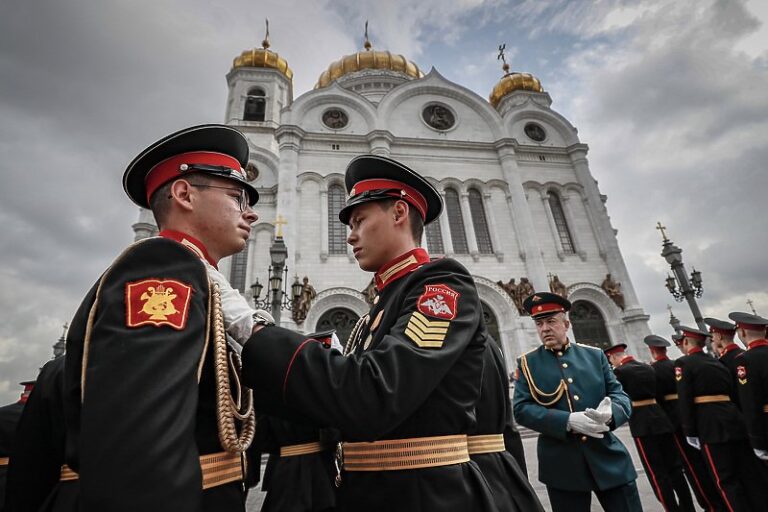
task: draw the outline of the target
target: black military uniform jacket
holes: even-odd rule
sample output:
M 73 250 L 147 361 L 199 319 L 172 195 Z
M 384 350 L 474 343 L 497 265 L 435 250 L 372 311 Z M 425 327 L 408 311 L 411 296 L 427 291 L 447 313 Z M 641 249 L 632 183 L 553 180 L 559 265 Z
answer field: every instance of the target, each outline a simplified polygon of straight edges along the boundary
M 738 358 L 737 376 L 739 384 L 738 389 L 741 402 L 741 406 L 745 420 L 750 442 L 754 449 L 768 450 L 768 340 L 757 340 L 750 343 L 749 349 Z
M 701 349 L 695 350 L 691 353 L 678 359 L 675 364 L 680 416 L 683 432 L 687 437 L 698 437 L 703 443 L 722 443 L 746 438 L 746 434 L 742 414 L 732 401 L 722 401 L 694 404 L 695 397 L 723 395 L 729 397 L 732 393 L 732 385 L 729 371 L 722 363 L 707 355 Z
M 478 464 L 491 489 L 499 511 L 544 511 L 524 472 L 510 452 L 505 450 L 501 452 L 470 454 L 472 459 Z M 480 399 L 477 405 L 477 429 L 474 435 L 502 434 L 509 424 L 509 420 L 513 415 L 511 402 L 509 398 L 509 383 L 502 351 L 492 339 L 488 336 L 484 358 L 483 379 Z
M 624 390 L 629 396 L 633 403 L 632 413 L 629 420 L 630 431 L 633 437 L 643 437 L 674 432 L 673 426 L 661 406 L 657 403 L 646 405 L 638 405 L 637 402 L 657 399 L 657 389 L 656 374 L 650 365 L 637 361 L 632 356 L 628 356 L 613 370 Z
M 681 427 L 678 406 L 677 384 L 675 378 L 675 361 L 672 360 L 665 356 L 654 361 L 651 365 L 655 372 L 656 376 L 656 388 L 657 392 L 656 399 L 663 409 L 671 423 L 675 432 Z
M 142 512 L 175 510 L 228 512 L 244 510 L 244 494 L 241 482 L 233 482 L 202 491 L 202 473 L 199 456 L 223 451 L 218 437 L 215 383 L 212 356 L 213 343 L 209 336 L 209 283 L 206 267 L 197 254 L 177 241 L 158 237 L 137 242 L 124 251 L 89 292 L 74 317 L 68 334 L 64 386 L 64 402 L 67 425 L 66 463 L 80 475 L 80 511 Z M 86 332 L 89 315 L 93 316 L 93 331 Z M 55 510 L 69 510 L 56 504 Z
M 719 357 L 719 361 L 727 367 L 731 376 L 733 386 L 731 397 L 735 404 L 740 407 L 740 402 L 739 398 L 738 385 L 737 369 L 740 364 L 741 356 L 745 351 L 733 342 L 724 348 L 723 354 Z
M 2 463 L 0 463 L 0 506 L 2 506 L 5 498 L 6 478 L 8 467 L 8 461 L 14 442 L 16 427 L 24 407 L 24 403 L 20 401 L 15 403 L 0 407 L 0 459 L 2 459 Z
M 6 498 L 6 512 L 14 511 L 37 512 L 59 483 L 61 468 L 64 463 L 65 431 L 64 415 L 62 399 L 65 358 L 61 357 L 48 362 L 42 368 L 19 421 L 8 474 L 8 490 Z
M 253 388 L 257 407 L 267 414 L 307 418 L 319 426 L 332 426 L 339 430 L 344 441 L 367 441 L 451 435 L 472 433 L 476 429 L 475 406 L 480 394 L 485 339 L 481 306 L 473 280 L 466 269 L 454 260 L 448 258 L 429 262 L 425 251 L 417 248 L 385 266 L 376 276 L 379 298 L 371 310 L 368 322 L 356 338 L 360 343 L 355 352 L 346 357 L 336 351 L 324 349 L 322 343 L 278 327 L 266 327 L 252 336 L 243 348 L 243 374 L 246 384 Z M 495 509 L 487 484 L 474 462 L 446 466 L 398 471 L 345 471 L 339 493 L 339 509 L 371 512 L 401 510 L 483 511 Z
M 262 490 L 267 493 L 260 512 L 309 512 L 331 510 L 336 502 L 334 481 L 335 475 L 333 459 L 335 444 L 325 443 L 325 451 L 298 455 L 281 457 L 281 447 L 299 445 L 321 441 L 321 431 L 314 426 L 301 424 L 266 415 L 260 415 L 257 424 L 257 434 L 251 447 L 263 453 L 270 453 L 262 481 Z

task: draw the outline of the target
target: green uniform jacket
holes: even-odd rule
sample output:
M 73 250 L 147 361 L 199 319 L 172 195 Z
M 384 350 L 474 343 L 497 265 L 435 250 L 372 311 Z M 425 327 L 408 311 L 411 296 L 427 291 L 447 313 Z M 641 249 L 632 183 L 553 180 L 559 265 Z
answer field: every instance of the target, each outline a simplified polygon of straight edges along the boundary
M 611 397 L 613 418 L 609 426 L 612 430 L 627 422 L 631 413 L 631 402 L 614 375 L 602 350 L 583 345 L 570 343 L 565 349 L 559 352 L 550 351 L 542 346 L 518 358 L 514 399 L 514 414 L 518 423 L 541 433 L 538 442 L 539 480 L 547 486 L 568 491 L 586 491 L 611 489 L 637 479 L 633 464 L 625 447 L 612 432 L 607 432 L 601 440 L 567 431 L 569 413 L 597 407 L 604 397 Z

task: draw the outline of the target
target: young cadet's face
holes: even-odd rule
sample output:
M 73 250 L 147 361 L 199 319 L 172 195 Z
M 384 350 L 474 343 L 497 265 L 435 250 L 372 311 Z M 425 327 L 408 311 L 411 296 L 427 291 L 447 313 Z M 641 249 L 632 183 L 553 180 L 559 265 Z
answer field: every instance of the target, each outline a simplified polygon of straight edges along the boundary
M 218 259 L 237 253 L 243 249 L 250 235 L 251 229 L 250 225 L 259 218 L 249 206 L 244 211 L 240 211 L 240 186 L 230 180 L 215 178 L 210 178 L 207 184 L 212 186 L 193 187 L 198 199 L 195 205 L 195 219 L 197 231 L 201 240 L 213 258 Z
M 536 319 L 535 323 L 538 335 L 543 344 L 548 347 L 555 347 L 565 344 L 567 337 L 567 333 L 570 323 L 563 312 L 541 319 Z
M 394 235 L 394 221 L 390 209 L 384 210 L 377 201 L 370 201 L 355 207 L 352 212 L 349 219 L 350 233 L 346 242 L 353 247 L 353 252 L 361 269 L 370 272 L 376 272 L 398 254 L 393 254 L 392 244 L 388 243 Z

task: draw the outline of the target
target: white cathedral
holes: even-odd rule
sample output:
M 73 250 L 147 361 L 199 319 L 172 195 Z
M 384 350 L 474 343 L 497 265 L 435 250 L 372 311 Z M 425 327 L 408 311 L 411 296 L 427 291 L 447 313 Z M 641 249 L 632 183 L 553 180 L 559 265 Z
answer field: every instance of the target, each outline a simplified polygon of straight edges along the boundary
M 314 89 L 293 99 L 292 71 L 265 39 L 262 47 L 244 51 L 235 59 L 227 78 L 229 91 L 225 122 L 243 131 L 250 143 L 250 164 L 246 170 L 261 195 L 256 208 L 259 218 L 245 250 L 221 262 L 220 269 L 249 301 L 254 299 L 257 280 L 263 289 L 258 298 L 263 300 L 269 291 L 270 246 L 279 234 L 287 247 L 285 289 L 289 302 L 305 276 L 316 293 L 301 316 L 283 310 L 281 324 L 307 333 L 336 327 L 343 342 L 357 319 L 369 310 L 367 289 L 373 275 L 360 270 L 346 241 L 347 229 L 336 217 L 346 198 L 343 180 L 344 167 L 355 156 L 368 153 L 394 157 L 428 178 L 442 194 L 445 206 L 442 216 L 426 228 L 423 243 L 432 257 L 447 256 L 459 260 L 474 275 L 489 331 L 501 345 L 511 368 L 516 356 L 539 345 L 533 321 L 519 311 L 520 296 L 513 291 L 523 278 L 537 290 L 557 290 L 573 303 L 571 318 L 575 340 L 601 347 L 624 341 L 636 355 L 649 331 L 647 318 L 637 299 L 599 188 L 588 167 L 587 146 L 578 139 L 576 127 L 551 107 L 552 100 L 537 78 L 527 73 L 511 72 L 505 62 L 504 74 L 487 99 L 441 76 L 434 68 L 426 75 L 404 56 L 373 49 L 367 38 L 364 50 L 335 61 L 321 74 Z M 136 240 L 158 233 L 151 212 L 142 209 L 134 229 Z

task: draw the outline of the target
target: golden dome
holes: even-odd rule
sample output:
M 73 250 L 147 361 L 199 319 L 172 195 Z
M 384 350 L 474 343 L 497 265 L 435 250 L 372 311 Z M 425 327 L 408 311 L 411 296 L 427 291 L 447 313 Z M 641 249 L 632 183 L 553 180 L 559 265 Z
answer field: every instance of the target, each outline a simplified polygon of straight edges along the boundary
M 515 72 L 509 73 L 509 66 L 505 64 L 504 69 L 506 73 L 494 87 L 489 97 L 490 103 L 495 107 L 498 105 L 504 96 L 518 90 L 524 90 L 541 93 L 544 91 L 540 81 L 536 77 L 529 73 Z
M 275 69 L 285 75 L 288 80 L 292 80 L 293 74 L 292 70 L 288 66 L 287 61 L 276 53 L 269 50 L 270 46 L 269 37 L 269 21 L 266 19 L 266 34 L 262 44 L 262 48 L 256 48 L 244 51 L 237 57 L 233 61 L 233 69 L 245 67 L 251 67 L 270 68 Z
M 331 64 L 320 76 L 315 86 L 316 89 L 326 87 L 334 81 L 347 74 L 368 69 L 381 70 L 387 70 L 401 73 L 412 78 L 420 78 L 424 76 L 416 64 L 399 54 L 393 54 L 388 51 L 376 51 L 371 49 L 370 43 L 366 41 L 366 50 L 345 56 Z

